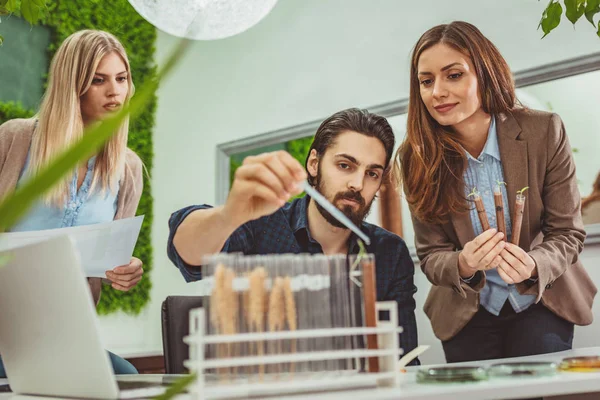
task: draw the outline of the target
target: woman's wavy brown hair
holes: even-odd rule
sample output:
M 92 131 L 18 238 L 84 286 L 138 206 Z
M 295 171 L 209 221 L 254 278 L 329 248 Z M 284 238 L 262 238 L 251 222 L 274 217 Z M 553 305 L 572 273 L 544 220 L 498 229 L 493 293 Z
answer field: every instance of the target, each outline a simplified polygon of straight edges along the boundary
M 513 76 L 506 62 L 496 47 L 473 25 L 459 20 L 449 24 L 439 25 L 425 32 L 418 41 L 413 51 L 410 72 L 410 89 L 406 137 L 399 147 L 395 161 L 395 176 L 403 187 L 407 201 L 414 216 L 423 222 L 442 223 L 448 220 L 451 213 L 466 212 L 469 208 L 465 195 L 463 174 L 466 168 L 467 160 L 459 139 L 451 128 L 440 125 L 429 113 L 420 96 L 420 83 L 418 77 L 418 62 L 422 53 L 437 44 L 442 43 L 451 47 L 470 57 L 477 77 L 479 94 L 483 111 L 493 115 L 509 112 L 515 108 L 516 100 Z

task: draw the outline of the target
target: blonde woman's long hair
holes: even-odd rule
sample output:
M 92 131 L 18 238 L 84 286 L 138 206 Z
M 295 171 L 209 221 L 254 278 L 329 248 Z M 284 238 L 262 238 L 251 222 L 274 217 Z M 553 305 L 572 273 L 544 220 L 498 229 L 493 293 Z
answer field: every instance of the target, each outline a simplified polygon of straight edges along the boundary
M 95 30 L 82 30 L 71 35 L 60 46 L 51 62 L 47 89 L 43 97 L 37 118 L 38 122 L 32 141 L 30 159 L 30 173 L 35 174 L 48 164 L 57 156 L 82 137 L 84 128 L 80 100 L 90 87 L 96 70 L 101 60 L 106 55 L 116 51 L 127 67 L 128 91 L 125 101 L 128 102 L 134 92 L 128 58 L 123 46 L 116 37 L 107 32 Z M 128 134 L 129 118 L 126 118 L 117 131 L 106 143 L 96 156 L 90 193 L 97 187 L 103 192 L 116 192 L 119 180 L 124 173 Z M 58 206 L 64 205 L 68 191 L 72 174 L 53 187 L 44 198 L 46 203 Z

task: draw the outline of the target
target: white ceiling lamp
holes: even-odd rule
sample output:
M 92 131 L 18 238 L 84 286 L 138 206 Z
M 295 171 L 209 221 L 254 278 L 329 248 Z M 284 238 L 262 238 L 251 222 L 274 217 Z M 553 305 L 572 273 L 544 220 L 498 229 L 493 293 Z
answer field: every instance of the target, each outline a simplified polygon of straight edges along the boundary
M 160 30 L 178 37 L 199 40 L 212 40 L 226 38 L 243 32 L 256 24 L 266 16 L 276 4 L 277 0 L 128 0 L 137 12 L 149 22 Z

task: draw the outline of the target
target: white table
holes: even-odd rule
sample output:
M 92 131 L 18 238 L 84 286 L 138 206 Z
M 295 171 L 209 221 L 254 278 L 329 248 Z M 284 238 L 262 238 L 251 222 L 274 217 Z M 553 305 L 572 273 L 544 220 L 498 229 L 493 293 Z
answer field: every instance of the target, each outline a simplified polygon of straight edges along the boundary
M 416 371 L 421 367 L 408 367 L 408 372 L 404 374 L 400 388 L 378 389 L 352 391 L 352 399 L 370 399 L 385 400 L 389 399 L 424 400 L 480 400 L 519 399 L 537 397 L 554 400 L 573 399 L 600 399 L 600 373 L 583 373 L 563 372 L 551 377 L 542 377 L 514 379 L 494 379 L 480 382 L 431 385 L 433 384 L 417 384 L 416 379 Z M 566 357 L 600 355 L 600 347 L 577 349 L 568 351 L 544 355 L 512 358 L 508 359 L 453 364 L 456 365 L 479 365 L 486 366 L 502 362 L 533 361 L 559 361 Z M 319 399 L 336 400 L 348 399 L 348 393 L 338 392 L 318 396 Z M 288 398 L 296 400 L 308 400 L 315 397 L 310 396 L 294 396 Z
M 563 372 L 551 377 L 542 377 L 514 379 L 494 379 L 487 381 L 472 383 L 467 383 L 427 385 L 416 383 L 416 372 L 419 367 L 409 367 L 407 373 L 403 374 L 401 386 L 397 388 L 384 388 L 347 391 L 313 394 L 278 397 L 279 399 L 302 400 L 312 400 L 316 398 L 330 400 L 364 399 L 385 400 L 389 399 L 402 400 L 476 400 L 519 399 L 535 397 L 543 397 L 549 400 L 578 399 L 600 399 L 600 373 L 581 373 Z M 559 361 L 566 357 L 600 355 L 600 347 L 577 349 L 553 354 L 469 363 L 463 363 L 469 365 L 475 364 L 485 366 L 501 362 L 530 361 Z M 42 398 L 20 396 L 9 393 L 1 393 L 0 400 L 25 400 L 28 398 L 38 400 Z M 148 380 L 161 380 L 163 375 L 156 375 L 148 376 L 140 375 L 123 377 L 126 379 L 135 379 L 144 378 Z M 180 395 L 177 400 L 192 400 L 190 395 Z M 5 384 L 6 380 L 0 379 L 0 384 Z

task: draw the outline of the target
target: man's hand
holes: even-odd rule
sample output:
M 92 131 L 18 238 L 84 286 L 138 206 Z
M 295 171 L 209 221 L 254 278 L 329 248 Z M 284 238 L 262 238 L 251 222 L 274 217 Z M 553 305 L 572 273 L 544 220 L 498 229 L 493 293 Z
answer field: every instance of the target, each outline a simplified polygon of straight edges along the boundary
M 143 272 L 143 264 L 141 260 L 135 257 L 132 257 L 130 262 L 128 265 L 124 265 L 117 267 L 112 270 L 106 271 L 106 277 L 111 281 L 111 285 L 114 289 L 122 291 L 128 291 L 134 287 L 142 278 Z
M 288 153 L 283 150 L 245 158 L 242 165 L 236 171 L 230 192 L 224 207 L 224 213 L 233 224 L 238 226 L 255 219 L 271 214 L 281 207 L 293 196 L 301 193 L 302 189 L 296 184 L 306 179 L 306 173 L 302 165 Z
M 242 165 L 236 170 L 235 177 L 225 204 L 214 208 L 196 210 L 190 213 L 180 223 L 173 237 L 173 243 L 180 257 L 189 265 L 198 266 L 202 264 L 204 256 L 218 252 L 222 249 L 227 239 L 234 231 L 247 222 L 273 213 L 283 206 L 292 196 L 301 193 L 302 189 L 298 187 L 298 183 L 306 179 L 306 172 L 301 164 L 288 153 L 283 151 L 265 153 L 255 156 L 246 157 Z
M 511 243 L 506 243 L 504 250 L 500 253 L 501 259 L 497 270 L 501 278 L 508 284 L 514 284 L 522 282 L 527 279 L 537 276 L 537 271 L 535 262 L 527 252 L 526 252 L 518 246 Z

